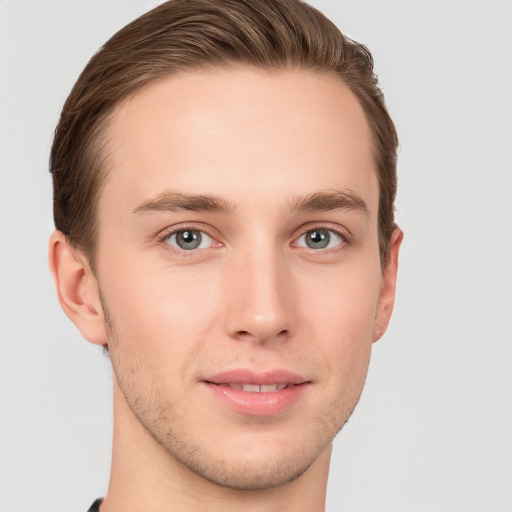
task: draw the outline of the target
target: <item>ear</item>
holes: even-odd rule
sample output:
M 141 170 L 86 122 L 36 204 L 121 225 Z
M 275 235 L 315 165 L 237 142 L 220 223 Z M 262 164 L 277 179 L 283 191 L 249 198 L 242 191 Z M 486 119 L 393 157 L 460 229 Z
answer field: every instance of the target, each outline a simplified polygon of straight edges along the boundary
M 398 265 L 399 250 L 403 239 L 403 232 L 397 227 L 393 232 L 389 240 L 386 262 L 382 275 L 380 298 L 379 298 L 373 332 L 373 342 L 378 341 L 385 332 L 388 326 L 394 306 Z
M 55 283 L 60 304 L 66 314 L 79 330 L 85 339 L 94 344 L 103 345 L 108 343 L 99 291 L 98 283 L 84 255 L 71 245 L 62 232 L 55 230 L 49 238 L 49 264 Z

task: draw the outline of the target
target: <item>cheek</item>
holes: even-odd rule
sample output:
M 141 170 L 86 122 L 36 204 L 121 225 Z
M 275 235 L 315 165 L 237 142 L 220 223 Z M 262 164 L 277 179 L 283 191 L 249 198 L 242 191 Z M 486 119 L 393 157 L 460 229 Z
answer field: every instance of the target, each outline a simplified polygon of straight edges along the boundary
M 308 304 L 307 309 L 318 319 L 319 323 L 327 328 L 339 329 L 340 334 L 352 332 L 353 336 L 362 335 L 366 332 L 371 332 L 379 298 L 381 279 L 380 267 L 377 260 L 375 265 L 348 265 L 335 269 L 319 269 L 312 275 L 304 276 L 301 280 L 301 301 Z
M 219 303 L 215 298 L 216 285 L 212 280 L 207 278 L 208 270 L 189 272 L 181 268 L 145 266 L 124 260 L 108 273 L 105 265 L 104 279 L 101 280 L 103 295 L 117 333 L 118 343 L 123 345 L 123 349 L 139 353 L 157 372 L 158 361 L 177 366 L 184 360 L 190 360 L 211 325 L 212 319 L 219 315 L 217 310 Z
M 300 323 L 310 330 L 309 337 L 314 340 L 327 365 L 334 369 L 336 374 L 350 373 L 354 369 L 359 366 L 366 372 L 367 361 L 371 350 L 373 329 L 380 290 L 380 267 L 377 260 L 377 265 L 371 266 L 360 265 L 341 268 L 337 271 L 328 271 L 317 273 L 314 282 L 304 283 L 299 301 L 305 305 L 300 312 Z

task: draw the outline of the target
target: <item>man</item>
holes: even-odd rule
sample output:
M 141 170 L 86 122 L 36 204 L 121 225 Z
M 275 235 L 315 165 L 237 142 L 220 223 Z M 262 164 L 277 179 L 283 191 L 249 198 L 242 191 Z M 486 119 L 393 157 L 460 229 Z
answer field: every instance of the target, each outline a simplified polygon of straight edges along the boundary
M 374 75 L 369 51 L 343 36 L 320 12 L 297 0 L 214 1 L 171 0 L 129 24 L 110 39 L 86 66 L 65 104 L 51 153 L 56 230 L 50 239 L 49 258 L 61 306 L 87 340 L 109 351 L 114 374 L 114 437 L 110 486 L 103 501 L 97 500 L 91 510 L 112 511 L 268 510 L 323 511 L 332 440 L 351 415 L 362 390 L 373 342 L 384 334 L 393 308 L 398 255 L 402 234 L 394 222 L 397 136 Z

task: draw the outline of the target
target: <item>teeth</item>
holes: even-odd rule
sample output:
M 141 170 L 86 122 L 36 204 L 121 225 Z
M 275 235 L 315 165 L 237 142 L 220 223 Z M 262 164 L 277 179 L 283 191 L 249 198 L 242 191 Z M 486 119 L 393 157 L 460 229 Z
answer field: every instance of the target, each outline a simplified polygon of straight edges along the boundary
M 280 384 L 256 385 L 255 384 L 229 383 L 228 386 L 234 389 L 241 390 L 248 392 L 261 392 L 265 393 L 274 392 L 287 388 L 287 383 Z
M 250 392 L 261 392 L 261 389 L 259 385 L 249 384 L 243 384 L 242 387 L 243 391 Z

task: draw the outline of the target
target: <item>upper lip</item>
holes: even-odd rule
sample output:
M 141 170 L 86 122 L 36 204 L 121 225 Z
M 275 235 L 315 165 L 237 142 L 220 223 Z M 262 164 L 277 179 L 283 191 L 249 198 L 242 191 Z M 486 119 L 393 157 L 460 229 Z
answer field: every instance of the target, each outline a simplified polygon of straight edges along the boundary
M 283 369 L 278 369 L 262 372 L 258 372 L 248 369 L 234 369 L 221 372 L 203 379 L 203 381 L 215 384 L 233 383 L 262 385 L 279 384 L 301 384 L 309 381 L 296 373 Z

